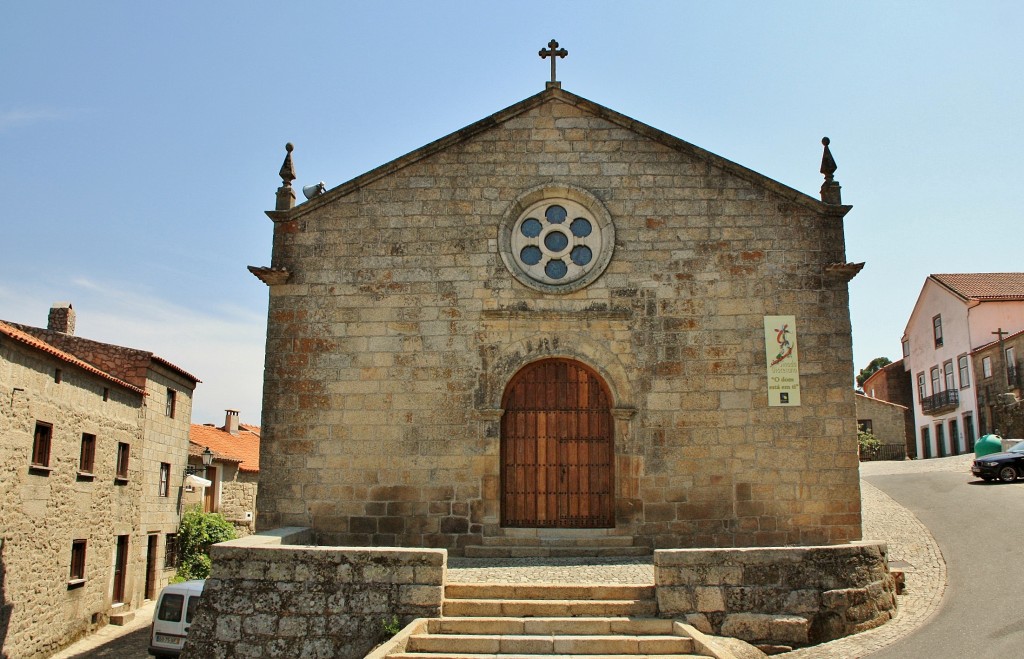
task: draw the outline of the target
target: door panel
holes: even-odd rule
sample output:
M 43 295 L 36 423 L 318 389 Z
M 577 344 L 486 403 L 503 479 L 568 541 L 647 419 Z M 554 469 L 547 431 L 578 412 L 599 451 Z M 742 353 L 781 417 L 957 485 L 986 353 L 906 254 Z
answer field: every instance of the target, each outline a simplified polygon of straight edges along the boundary
M 502 422 L 502 525 L 514 527 L 603 528 L 614 526 L 614 456 L 609 392 L 598 375 L 584 364 L 564 359 L 548 359 L 525 366 L 510 382 L 503 400 L 505 412 Z

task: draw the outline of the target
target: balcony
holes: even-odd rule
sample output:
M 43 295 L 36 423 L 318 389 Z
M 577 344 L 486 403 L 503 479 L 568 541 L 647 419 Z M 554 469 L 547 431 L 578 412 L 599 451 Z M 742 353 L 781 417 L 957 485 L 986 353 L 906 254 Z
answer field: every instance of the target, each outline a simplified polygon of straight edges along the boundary
M 924 398 L 921 401 L 922 412 L 933 416 L 943 414 L 956 409 L 959 403 L 958 390 L 946 390 Z

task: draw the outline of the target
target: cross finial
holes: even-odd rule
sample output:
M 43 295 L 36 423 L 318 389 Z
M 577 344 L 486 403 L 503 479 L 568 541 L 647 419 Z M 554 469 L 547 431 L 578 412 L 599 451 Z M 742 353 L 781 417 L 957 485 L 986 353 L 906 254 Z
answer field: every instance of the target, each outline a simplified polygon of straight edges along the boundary
M 542 59 L 549 57 L 551 58 L 551 83 L 557 83 L 556 76 L 556 58 L 560 57 L 564 58 L 568 55 L 568 51 L 563 48 L 559 49 L 559 45 L 557 41 L 553 39 L 548 43 L 548 49 L 542 49 L 539 51 L 539 55 Z

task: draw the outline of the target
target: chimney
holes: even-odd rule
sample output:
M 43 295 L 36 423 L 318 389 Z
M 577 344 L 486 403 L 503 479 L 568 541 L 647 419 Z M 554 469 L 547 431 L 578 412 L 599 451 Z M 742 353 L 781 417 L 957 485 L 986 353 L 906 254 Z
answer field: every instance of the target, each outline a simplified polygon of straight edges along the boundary
M 227 409 L 224 430 L 233 435 L 239 435 L 239 411 L 237 410 Z
M 75 327 L 75 313 L 70 302 L 55 302 L 50 309 L 48 317 L 47 329 L 72 336 L 74 335 Z

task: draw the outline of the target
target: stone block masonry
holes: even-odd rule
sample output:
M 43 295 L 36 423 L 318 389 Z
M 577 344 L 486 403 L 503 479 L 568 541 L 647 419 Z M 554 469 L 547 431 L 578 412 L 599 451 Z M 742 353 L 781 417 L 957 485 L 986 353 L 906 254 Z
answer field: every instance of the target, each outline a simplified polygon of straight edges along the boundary
M 447 557 L 446 550 L 426 549 L 322 547 L 301 544 L 312 540 L 308 529 L 285 528 L 217 545 L 212 549 L 213 568 L 183 654 L 184 659 L 214 659 L 226 657 L 302 657 L 306 659 L 356 659 L 362 657 L 384 638 L 384 624 L 396 616 L 403 625 L 418 617 L 440 617 Z
M 886 544 L 856 541 L 849 544 L 828 546 L 743 549 L 688 549 L 656 551 L 654 557 L 659 616 L 683 619 L 706 633 L 738 638 L 758 645 L 796 647 L 820 643 L 874 628 L 886 622 L 896 613 L 895 583 L 888 570 Z

